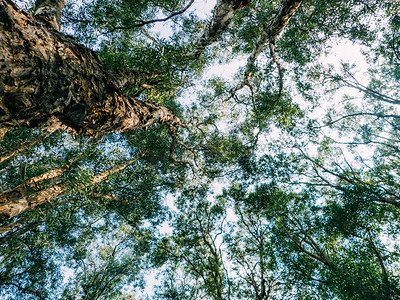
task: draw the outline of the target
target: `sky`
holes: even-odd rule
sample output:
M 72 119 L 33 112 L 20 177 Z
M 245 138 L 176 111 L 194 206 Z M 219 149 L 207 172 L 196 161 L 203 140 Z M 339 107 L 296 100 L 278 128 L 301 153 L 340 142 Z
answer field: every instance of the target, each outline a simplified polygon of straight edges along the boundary
M 366 79 L 365 75 L 368 65 L 362 55 L 360 46 L 351 43 L 351 42 L 343 40 L 332 42 L 331 54 L 325 57 L 321 61 L 322 64 L 326 66 L 330 64 L 339 70 L 341 62 L 347 62 L 356 64 L 360 75 L 359 80 L 362 81 Z M 210 78 L 216 76 L 228 79 L 232 78 L 238 68 L 246 63 L 246 58 L 234 60 L 228 64 L 223 64 L 215 65 L 206 70 L 203 78 Z M 196 15 L 204 19 L 211 19 L 211 11 L 217 1 L 213 1 L 197 0 L 187 13 L 196 12 Z M 146 291 L 144 292 L 150 296 L 154 294 L 154 286 L 160 284 L 160 281 L 156 277 L 156 271 L 148 274 L 145 278 L 147 285 Z M 163 24 L 159 24 L 152 29 L 159 32 L 164 35 L 168 35 L 170 32 L 168 28 Z M 342 92 L 359 97 L 360 96 L 359 92 L 351 89 L 347 89 Z M 16 1 L 22 7 L 27 8 L 26 1 Z M 216 193 L 220 192 L 223 185 L 216 185 L 215 187 Z M 167 202 L 172 206 L 173 197 L 167 196 Z M 184 97 L 187 99 L 192 99 L 189 101 L 194 101 L 195 97 L 194 94 L 189 97 Z M 315 114 L 323 114 L 324 107 L 322 107 L 320 111 Z M 166 233 L 171 229 L 166 225 L 164 229 Z M 194 89 L 190 91 L 192 93 L 196 90 Z M 340 94 L 335 97 L 341 97 Z M 198 84 L 202 84 L 200 81 Z
M 356 65 L 360 81 L 366 79 L 365 75 L 368 65 L 361 52 L 360 46 L 345 40 L 332 41 L 330 53 L 321 60 L 321 64 L 325 66 L 332 65 L 339 73 L 341 63 L 348 63 Z M 211 79 L 213 77 L 220 77 L 227 80 L 232 79 L 239 67 L 243 67 L 248 59 L 244 57 L 233 60 L 227 64 L 216 64 L 206 69 L 202 77 L 202 81 L 197 83 L 182 96 L 182 102 L 188 104 L 196 99 L 196 90 L 200 89 L 205 80 Z M 189 12 L 195 12 L 200 18 L 211 19 L 211 11 L 217 1 L 195 1 Z M 147 274 L 145 278 L 147 286 L 145 293 L 150 296 L 154 295 L 155 286 L 160 285 L 160 281 L 156 277 L 156 271 Z M 343 89 L 336 97 L 340 98 L 345 94 L 352 95 L 360 98 L 361 96 L 359 92 L 353 89 Z M 321 109 L 315 112 L 315 117 L 319 117 L 324 114 L 328 106 L 333 102 L 328 100 L 326 104 L 321 107 Z M 160 24 L 153 29 L 169 35 L 168 30 Z M 215 194 L 221 192 L 224 185 L 220 183 L 215 183 Z M 174 197 L 168 195 L 167 199 L 167 203 L 173 210 L 173 203 Z M 165 224 L 160 231 L 171 232 L 171 228 Z M 268 53 L 265 55 L 260 55 L 259 59 L 269 59 Z

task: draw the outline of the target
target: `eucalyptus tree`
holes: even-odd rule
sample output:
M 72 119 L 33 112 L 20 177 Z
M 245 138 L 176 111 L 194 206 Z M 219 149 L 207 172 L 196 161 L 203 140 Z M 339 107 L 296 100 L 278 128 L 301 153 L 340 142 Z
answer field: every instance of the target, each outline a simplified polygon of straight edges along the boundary
M 237 237 L 232 236 L 233 245 L 228 248 L 232 265 L 241 264 L 237 272 L 243 279 L 239 289 L 242 293 L 249 291 L 253 293 L 249 298 L 260 299 L 279 299 L 284 298 L 311 299 L 396 299 L 399 295 L 398 254 L 382 237 L 385 233 L 384 227 L 387 221 L 368 212 L 360 213 L 357 220 L 348 207 L 340 206 L 340 200 L 330 199 L 327 205 L 320 200 L 321 195 L 314 189 L 303 190 L 299 193 L 283 191 L 275 183 L 258 185 L 253 192 L 248 192 L 244 186 L 234 185 L 227 194 L 233 200 L 236 210 L 241 209 L 236 228 L 232 227 Z M 392 232 L 392 237 L 396 240 L 397 233 Z M 257 233 L 263 231 L 262 235 Z
M 204 186 L 187 188 L 177 201 L 179 210 L 175 215 L 171 223 L 173 231 L 171 236 L 161 239 L 155 257 L 167 259 L 166 269 L 163 273 L 163 284 L 156 293 L 159 299 L 223 299 L 230 298 L 231 289 L 224 262 L 222 243 L 226 217 L 224 203 L 211 204 L 206 198 L 208 193 Z
M 72 3 L 61 0 L 39 0 L 25 10 L 19 10 L 11 0 L 0 0 L 0 138 L 2 142 L 0 211 L 1 241 L 0 272 L 2 297 L 71 298 L 101 298 L 124 297 L 120 290 L 139 281 L 141 270 L 148 268 L 149 252 L 158 259 L 157 267 L 166 259 L 169 282 L 159 296 L 188 297 L 192 291 L 211 298 L 238 297 L 281 297 L 286 291 L 297 297 L 380 298 L 396 297 L 396 251 L 391 252 L 378 238 L 388 226 L 393 239 L 397 238 L 397 225 L 398 182 L 395 167 L 398 163 L 398 117 L 392 110 L 397 101 L 399 1 L 337 0 L 324 2 L 308 0 L 257 1 L 218 0 L 208 21 L 196 15 L 195 1 L 162 0 L 158 1 L 86 1 Z M 320 59 L 331 43 L 345 38 L 369 50 L 372 79 L 369 84 L 360 83 L 348 67 L 336 74 L 320 67 Z M 370 103 L 361 107 L 347 106 L 339 115 L 329 114 L 327 123 L 318 128 L 307 117 L 305 106 L 318 106 L 329 82 L 335 87 L 350 86 L 364 92 Z M 376 146 L 373 167 L 367 166 L 369 157 L 362 157 L 360 169 L 347 160 L 336 161 L 327 138 L 321 142 L 319 133 L 327 126 L 352 134 L 362 133 L 357 142 Z M 226 208 L 206 202 L 208 185 L 217 175 L 240 182 L 249 190 L 225 194 L 239 218 L 224 242 L 224 249 L 215 225 L 228 226 L 223 220 Z M 163 239 L 155 246 L 157 226 L 168 216 L 161 200 L 167 192 L 182 193 L 179 209 L 187 214 L 178 217 L 173 225 L 178 236 Z M 188 105 L 182 98 L 190 97 L 208 66 L 234 60 L 242 64 L 233 79 L 213 78 L 206 83 L 198 98 Z M 285 142 L 293 138 L 298 149 L 291 154 L 287 143 L 265 156 L 267 138 L 274 128 L 285 131 Z M 320 144 L 319 157 L 315 158 L 298 145 L 310 136 Z M 60 287 L 63 268 L 67 265 L 77 272 L 65 287 Z M 107 235 L 112 240 L 99 251 L 92 250 Z M 204 191 L 189 191 L 188 187 L 200 182 L 204 184 Z M 177 263 L 185 265 L 181 274 L 173 272 Z M 228 273 L 226 258 L 237 268 Z M 278 186 L 270 191 L 264 184 L 271 182 Z M 180 292 L 172 288 L 177 282 L 182 283 Z
M 58 132 L 51 136 L 39 147 L 3 163 L 6 167 L 6 172 L 2 174 L 3 188 L 14 187 L 6 191 L 17 191 L 25 194 L 27 198 L 58 188 L 62 189 L 56 198 L 47 192 L 48 200 L 35 209 L 27 209 L 24 213 L 2 223 L 1 230 L 1 297 L 5 299 L 39 294 L 43 298 L 56 298 L 63 293 L 72 297 L 107 297 L 112 294 L 118 294 L 124 286 L 137 282 L 140 288 L 140 279 L 146 267 L 146 255 L 150 250 L 153 236 L 145 222 L 149 222 L 154 229 L 165 217 L 165 211 L 161 199 L 165 190 L 174 189 L 180 180 L 177 176 L 170 178 L 157 171 L 154 164 L 162 164 L 164 160 L 155 153 L 146 151 L 147 145 L 134 149 L 122 144 L 124 140 L 113 137 L 92 139 L 76 138 Z M 63 287 L 63 276 L 72 279 L 67 287 Z M 97 253 L 96 247 L 105 248 L 103 256 Z M 101 265 L 100 257 L 105 263 L 115 259 L 115 263 Z M 79 280 L 87 280 L 87 290 L 83 289 L 84 283 Z M 88 264 L 88 269 L 82 269 L 82 263 Z M 4 142 L 12 142 L 6 137 Z M 42 156 L 40 152 L 45 152 L 47 156 Z M 146 153 L 147 157 L 143 158 L 142 153 Z

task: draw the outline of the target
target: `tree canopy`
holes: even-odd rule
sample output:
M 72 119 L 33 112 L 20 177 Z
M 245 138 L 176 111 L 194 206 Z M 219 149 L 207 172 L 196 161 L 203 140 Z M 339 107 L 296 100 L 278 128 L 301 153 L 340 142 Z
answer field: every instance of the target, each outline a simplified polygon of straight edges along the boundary
M 400 298 L 400 0 L 280 0 L 274 1 L 226 0 L 84 1 L 48 0 L 24 1 L 0 0 L 0 299 L 373 299 L 392 300 Z

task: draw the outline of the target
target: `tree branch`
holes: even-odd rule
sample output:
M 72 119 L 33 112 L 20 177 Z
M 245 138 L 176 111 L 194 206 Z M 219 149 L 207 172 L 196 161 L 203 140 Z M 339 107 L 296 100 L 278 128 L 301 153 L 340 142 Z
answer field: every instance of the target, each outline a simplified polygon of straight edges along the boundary
M 230 93 L 234 93 L 245 86 L 252 74 L 255 64 L 257 58 L 264 50 L 266 43 L 269 47 L 271 56 L 278 68 L 279 76 L 279 94 L 282 94 L 283 84 L 283 77 L 284 69 L 277 57 L 275 51 L 275 45 L 276 41 L 288 24 L 290 20 L 297 11 L 304 0 L 285 0 L 282 5 L 282 7 L 276 16 L 268 24 L 264 26 L 262 31 L 256 43 L 256 45 L 249 57 L 248 56 L 243 82 L 239 83 Z
M 31 140 L 21 144 L 18 147 L 6 152 L 2 154 L 0 154 L 0 163 L 8 159 L 9 158 L 14 156 L 20 153 L 30 147 L 41 142 L 49 136 L 59 129 L 59 127 L 50 125 L 43 129 L 41 134 L 35 138 Z
M 160 76 L 157 74 L 152 74 L 141 72 L 139 72 L 135 70 L 116 70 L 114 71 L 110 71 L 110 72 L 114 77 L 116 80 L 117 86 L 121 89 L 123 89 L 130 86 L 139 86 L 145 88 L 150 88 L 154 86 L 154 82 L 151 82 L 156 78 Z
M 197 58 L 200 56 L 206 47 L 217 41 L 217 40 L 222 34 L 226 29 L 230 23 L 233 16 L 234 11 L 250 4 L 249 0 L 244 1 L 222 0 L 218 0 L 214 8 L 213 12 L 213 16 L 210 22 L 207 26 L 202 36 L 198 39 L 197 43 L 197 47 L 194 52 L 194 57 Z
M 113 27 L 112 31 L 119 30 L 124 30 L 131 29 L 139 27 L 142 27 L 146 25 L 159 22 L 163 22 L 168 20 L 171 19 L 176 16 L 184 13 L 194 2 L 194 0 L 191 0 L 185 7 L 178 11 L 172 13 L 168 16 L 164 18 L 158 19 L 149 20 L 145 21 L 141 21 L 135 24 L 128 26 L 117 26 Z
M 65 181 L 58 184 L 31 194 L 28 194 L 27 187 L 21 184 L 12 189 L 5 191 L 0 194 L 0 221 L 4 221 L 12 218 L 24 212 L 42 204 L 51 201 L 58 196 L 67 191 L 69 186 Z M 105 179 L 109 176 L 124 169 L 145 155 L 142 153 L 132 158 L 123 164 L 115 166 L 99 174 L 95 175 L 90 179 L 89 184 L 93 185 Z

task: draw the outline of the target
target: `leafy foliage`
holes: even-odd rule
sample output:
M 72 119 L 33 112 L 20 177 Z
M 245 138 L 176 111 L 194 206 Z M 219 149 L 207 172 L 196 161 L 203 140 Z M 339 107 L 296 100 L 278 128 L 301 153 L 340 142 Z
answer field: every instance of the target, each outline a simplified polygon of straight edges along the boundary
M 304 1 L 287 24 L 272 51 L 267 41 L 252 65 L 249 58 L 260 44 L 263 30 L 289 1 L 255 1 L 233 12 L 229 27 L 198 58 L 193 55 L 202 33 L 213 17 L 202 18 L 200 4 L 174 0 L 140 1 L 85 0 L 77 3 L 68 2 L 63 14 L 63 27 L 79 42 L 96 51 L 105 68 L 114 71 L 133 70 L 150 78 L 145 84 L 127 86 L 124 92 L 143 101 L 152 101 L 172 109 L 188 126 L 179 129 L 160 125 L 131 132 L 117 133 L 90 139 L 57 131 L 39 140 L 48 127 L 10 129 L 1 141 L 0 183 L 2 204 L 8 191 L 16 191 L 27 197 L 55 187 L 62 189 L 60 194 L 0 223 L 0 298 L 6 299 L 171 299 L 398 299 L 400 295 L 400 204 L 399 85 L 400 1 L 364 0 Z M 351 43 L 359 53 L 360 61 L 328 63 L 338 47 L 347 47 Z M 158 279 L 152 294 L 149 274 L 156 274 Z M 222 66 L 222 74 L 212 74 Z M 20 146 L 31 141 L 29 148 Z

